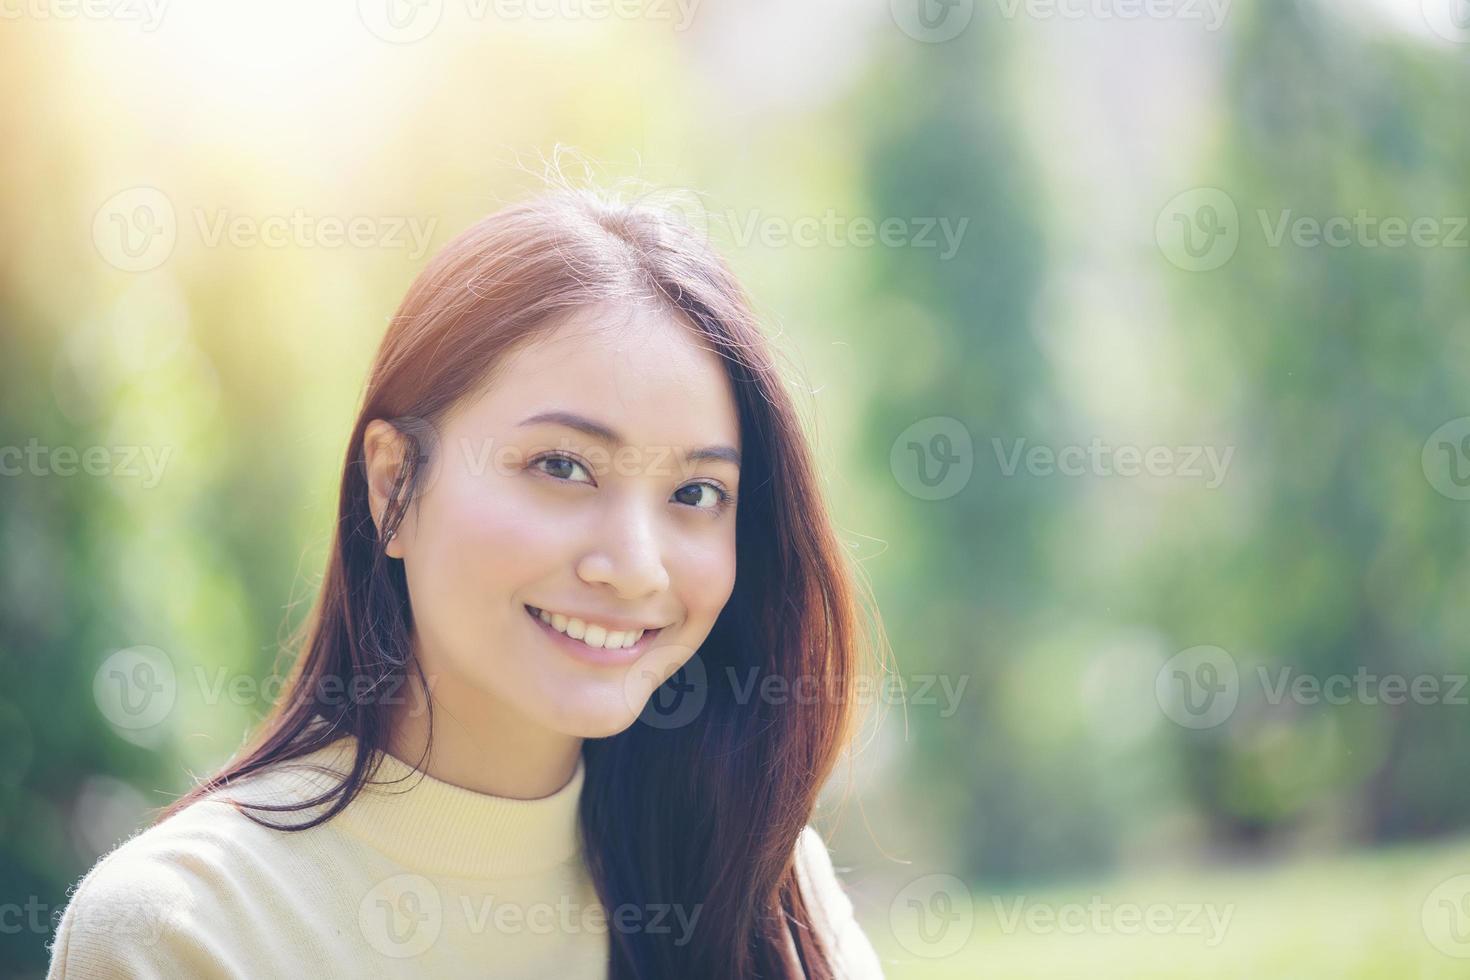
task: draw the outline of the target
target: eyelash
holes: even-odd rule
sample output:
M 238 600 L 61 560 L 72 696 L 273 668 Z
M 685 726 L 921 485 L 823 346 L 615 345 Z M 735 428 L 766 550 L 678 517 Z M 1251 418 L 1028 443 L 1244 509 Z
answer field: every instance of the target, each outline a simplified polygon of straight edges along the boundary
M 688 484 L 681 488 L 704 485 L 713 488 L 717 495 L 718 502 L 716 506 L 707 508 L 690 505 L 685 505 L 696 511 L 705 511 L 715 515 L 723 513 L 736 503 L 736 495 L 720 484 L 709 480 L 704 480 Z M 533 468 L 538 468 L 541 463 L 551 460 L 564 460 L 580 467 L 590 475 L 590 467 L 575 457 L 562 453 L 549 453 L 532 459 L 528 465 Z M 543 470 L 538 470 L 549 478 L 562 482 L 581 482 L 551 475 Z

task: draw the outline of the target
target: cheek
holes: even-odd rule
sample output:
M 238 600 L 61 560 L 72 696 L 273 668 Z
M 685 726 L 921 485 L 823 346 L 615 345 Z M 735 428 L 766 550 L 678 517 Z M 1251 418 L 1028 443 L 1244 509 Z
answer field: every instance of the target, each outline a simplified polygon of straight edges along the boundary
M 691 621 L 712 625 L 732 593 L 736 576 L 736 552 L 734 536 L 731 532 L 693 539 L 675 551 L 669 558 L 671 576 L 678 589 Z
M 560 538 L 566 534 L 564 524 L 526 498 L 496 485 L 494 480 L 463 479 L 439 482 L 423 500 L 415 530 L 414 559 L 425 585 L 446 595 L 457 595 L 472 601 L 482 609 L 495 609 L 510 593 L 539 578 L 560 559 Z

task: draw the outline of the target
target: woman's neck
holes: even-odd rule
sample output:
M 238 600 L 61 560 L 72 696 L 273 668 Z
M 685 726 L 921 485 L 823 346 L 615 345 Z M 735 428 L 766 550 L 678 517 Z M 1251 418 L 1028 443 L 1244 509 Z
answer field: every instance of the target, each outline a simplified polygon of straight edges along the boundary
M 510 799 L 533 800 L 550 796 L 567 785 L 578 766 L 583 739 L 551 732 L 526 720 L 510 706 L 495 701 L 483 692 L 457 685 L 431 684 L 428 694 L 432 703 L 433 739 L 429 748 L 429 712 L 426 708 L 424 688 L 412 671 L 408 683 L 413 692 L 394 709 L 388 753 L 440 780 L 472 791 Z

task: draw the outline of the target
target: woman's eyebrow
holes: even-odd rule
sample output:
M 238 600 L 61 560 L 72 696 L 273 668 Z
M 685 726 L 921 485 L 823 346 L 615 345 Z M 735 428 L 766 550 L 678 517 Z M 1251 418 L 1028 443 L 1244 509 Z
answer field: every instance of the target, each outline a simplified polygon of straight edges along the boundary
M 516 427 L 526 427 L 541 424 L 553 424 L 572 428 L 604 443 L 619 447 L 627 445 L 623 437 L 607 425 L 573 412 L 554 410 L 535 414 L 518 423 Z M 682 456 L 687 461 L 713 460 L 729 462 L 738 468 L 740 464 L 740 452 L 727 445 L 713 445 L 690 451 Z

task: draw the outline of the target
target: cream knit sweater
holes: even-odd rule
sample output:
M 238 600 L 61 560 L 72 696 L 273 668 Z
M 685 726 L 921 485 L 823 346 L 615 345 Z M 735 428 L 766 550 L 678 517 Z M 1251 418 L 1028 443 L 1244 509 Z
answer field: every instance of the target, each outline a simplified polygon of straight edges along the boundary
M 273 980 L 277 978 L 529 978 L 559 980 L 606 977 L 610 929 L 662 929 L 676 941 L 694 933 L 699 908 L 602 908 L 582 858 L 577 824 L 585 761 L 563 789 L 541 800 L 513 800 L 474 792 L 427 776 L 389 754 L 375 777 L 344 811 L 318 828 L 286 833 L 259 826 L 213 795 L 127 840 L 99 861 L 73 890 L 53 941 L 48 979 L 93 978 Z M 882 971 L 816 831 L 807 826 L 797 846 L 797 871 L 844 977 L 879 978 Z M 330 784 L 325 776 L 282 768 L 235 786 L 229 793 L 253 801 L 294 799 Z M 343 770 L 354 746 L 351 736 L 300 760 Z M 277 823 L 303 822 L 313 811 L 261 815 Z

